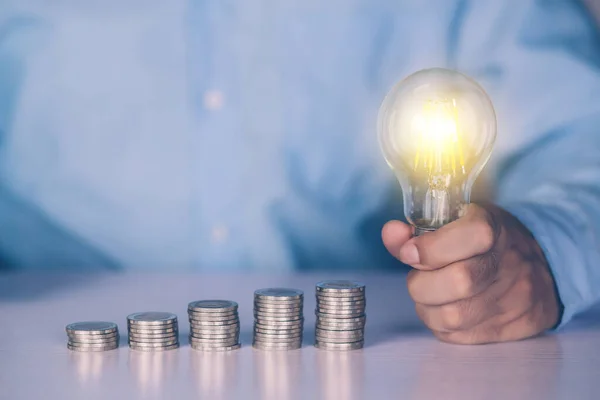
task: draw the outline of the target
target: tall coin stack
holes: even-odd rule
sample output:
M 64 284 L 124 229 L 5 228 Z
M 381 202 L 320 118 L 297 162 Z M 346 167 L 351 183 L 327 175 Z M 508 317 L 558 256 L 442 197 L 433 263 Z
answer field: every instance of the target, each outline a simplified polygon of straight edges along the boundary
M 364 344 L 364 329 L 366 321 L 366 306 L 365 285 L 359 282 L 342 280 L 320 281 L 316 286 L 316 298 L 317 302 L 316 313 L 315 347 L 328 350 L 353 350 L 362 348 Z
M 91 351 L 105 351 L 115 349 L 119 347 L 119 334 L 117 325 L 111 322 L 95 321 L 87 321 L 73 323 L 66 326 L 66 330 L 68 338 L 67 348 L 74 351 L 80 351 L 84 352 Z
M 127 317 L 130 348 L 142 351 L 161 351 L 179 348 L 178 327 L 177 315 L 167 312 L 142 312 L 132 314 Z
M 221 300 L 203 300 L 189 303 L 188 308 L 188 313 L 190 325 L 190 334 L 189 339 L 191 347 L 197 350 L 212 351 L 227 351 L 239 349 L 241 345 L 239 341 L 240 323 L 238 312 L 238 305 L 235 301 Z
M 269 350 L 292 350 L 302 348 L 303 322 L 304 322 L 303 311 L 303 291 L 294 289 L 278 288 L 269 288 L 265 289 L 256 290 L 254 296 L 254 331 L 253 346 L 258 349 Z

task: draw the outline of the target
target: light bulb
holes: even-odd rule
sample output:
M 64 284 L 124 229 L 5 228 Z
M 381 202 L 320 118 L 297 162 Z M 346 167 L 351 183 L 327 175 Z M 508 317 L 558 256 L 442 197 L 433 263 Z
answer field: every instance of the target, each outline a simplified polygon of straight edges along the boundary
M 394 172 L 402 188 L 404 203 L 404 213 L 408 222 L 415 227 L 415 235 L 434 230 L 461 217 L 465 205 L 470 202 L 470 195 L 474 182 L 489 159 L 496 136 L 496 119 L 493 105 L 482 87 L 470 78 L 458 72 L 440 68 L 434 68 L 416 72 L 395 85 L 385 98 L 379 110 L 378 121 L 378 136 L 382 152 L 388 164 Z

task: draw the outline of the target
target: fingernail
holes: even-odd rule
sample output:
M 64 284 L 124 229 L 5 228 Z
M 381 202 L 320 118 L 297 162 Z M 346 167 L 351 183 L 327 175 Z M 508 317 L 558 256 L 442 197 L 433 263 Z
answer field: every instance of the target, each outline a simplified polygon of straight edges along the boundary
M 400 260 L 406 264 L 412 265 L 419 264 L 420 258 L 418 250 L 416 246 L 411 243 L 404 245 L 400 250 Z

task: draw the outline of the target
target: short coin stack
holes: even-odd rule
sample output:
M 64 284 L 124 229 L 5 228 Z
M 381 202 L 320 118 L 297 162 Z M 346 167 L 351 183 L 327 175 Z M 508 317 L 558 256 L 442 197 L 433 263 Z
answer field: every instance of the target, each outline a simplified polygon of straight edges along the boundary
M 253 346 L 258 349 L 269 350 L 292 350 L 302 348 L 303 322 L 304 322 L 303 311 L 303 291 L 294 289 L 278 288 L 263 289 L 256 290 L 254 296 L 254 331 Z
M 227 351 L 239 349 L 241 345 L 239 341 L 240 323 L 238 312 L 238 305 L 235 301 L 221 300 L 203 300 L 189 303 L 188 308 L 188 313 L 190 325 L 190 334 L 189 339 L 191 347 L 197 350 L 212 351 Z
M 115 349 L 119 347 L 119 334 L 117 325 L 111 322 L 95 321 L 87 321 L 73 323 L 66 326 L 66 330 L 68 338 L 67 348 L 74 351 L 80 351 L 84 352 L 91 351 L 105 351 Z
M 130 348 L 142 351 L 161 351 L 179 348 L 178 327 L 177 315 L 167 312 L 142 312 L 132 314 L 127 317 Z
M 364 344 L 364 329 L 366 321 L 366 308 L 365 285 L 359 282 L 340 280 L 318 282 L 316 286 L 316 297 L 317 303 L 316 314 L 317 318 L 315 347 L 328 350 L 353 350 L 362 348 Z

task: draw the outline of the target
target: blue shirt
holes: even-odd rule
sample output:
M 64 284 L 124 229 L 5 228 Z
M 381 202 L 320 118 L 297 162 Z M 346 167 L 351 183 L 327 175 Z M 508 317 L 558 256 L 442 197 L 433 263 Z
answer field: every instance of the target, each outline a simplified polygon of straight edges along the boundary
M 436 66 L 458 69 L 480 82 L 489 93 L 497 111 L 499 132 L 495 152 L 480 181 L 490 183 L 487 195 L 514 214 L 531 230 L 545 251 L 565 307 L 563 323 L 600 298 L 600 43 L 591 19 L 575 1 L 371 0 L 204 1 L 198 0 L 61 1 L 7 0 L 0 6 L 0 253 L 5 264 L 23 269 L 96 268 L 259 270 L 380 268 L 398 265 L 381 245 L 380 229 L 385 221 L 402 215 L 398 186 L 378 150 L 375 119 L 382 98 L 396 81 L 417 70 Z

